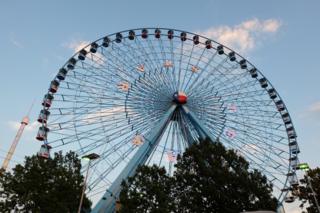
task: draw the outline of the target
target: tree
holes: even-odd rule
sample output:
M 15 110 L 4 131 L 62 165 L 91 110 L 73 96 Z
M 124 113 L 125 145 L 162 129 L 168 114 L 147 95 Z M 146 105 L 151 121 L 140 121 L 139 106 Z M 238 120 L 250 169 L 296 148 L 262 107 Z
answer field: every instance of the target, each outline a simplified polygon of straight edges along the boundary
M 155 199 L 161 195 L 167 195 L 167 202 L 162 212 L 223 212 L 230 213 L 254 210 L 275 210 L 277 206 L 277 200 L 272 195 L 272 185 L 268 183 L 266 177 L 256 170 L 249 170 L 249 163 L 242 157 L 232 150 L 228 150 L 219 142 L 213 143 L 209 140 L 205 140 L 188 148 L 183 155 L 178 157 L 175 171 L 173 177 L 166 175 L 163 168 L 158 168 L 154 166 L 149 170 L 144 165 L 144 169 L 138 171 L 137 175 L 129 179 L 123 186 L 120 197 L 123 212 L 136 212 L 128 210 L 128 203 L 130 203 L 130 208 L 135 208 L 135 204 L 139 205 L 146 202 L 148 206 L 152 206 L 153 202 L 158 203 L 159 200 Z M 157 172 L 161 170 L 162 174 L 160 180 L 155 181 L 152 171 Z M 146 211 L 140 212 L 159 212 L 155 209 L 151 207 Z M 141 196 L 141 192 L 149 192 L 151 196 Z
M 54 154 L 54 158 L 47 159 L 36 156 L 26 157 L 24 165 L 19 164 L 14 167 L 11 173 L 2 173 L 0 180 L 0 183 L 3 189 L 1 195 L 5 198 L 3 202 L 0 202 L 0 212 L 9 212 L 14 209 L 23 209 L 24 212 L 43 213 L 70 213 L 76 212 L 78 208 L 80 197 L 82 191 L 83 177 L 80 172 L 81 168 L 81 163 L 77 156 L 74 152 L 70 152 L 63 156 L 61 152 Z M 86 196 L 83 203 L 83 209 L 90 209 L 91 202 Z
M 128 182 L 123 182 L 122 185 L 123 190 L 121 191 L 120 198 L 122 204 L 126 204 L 121 206 L 121 212 L 125 213 L 136 212 L 168 213 L 172 211 L 173 207 L 171 203 L 170 192 L 173 178 L 166 175 L 166 171 L 164 168 L 160 168 L 155 165 L 151 167 L 146 166 L 142 166 L 137 169 L 135 176 L 128 178 Z
M 306 208 L 309 213 L 318 213 L 317 207 L 315 203 L 314 197 L 314 195 L 317 200 L 319 204 L 320 202 L 320 168 L 316 168 L 314 169 L 310 169 L 306 174 L 303 179 L 302 178 L 300 182 L 301 184 L 299 187 L 299 191 L 296 193 L 302 202 L 300 207 L 304 207 L 307 202 L 309 203 L 309 206 Z M 310 187 L 310 182 L 313 189 L 313 193 Z
M 213 143 L 209 140 L 205 140 L 198 144 L 191 146 L 178 161 L 176 165 L 174 194 L 178 201 L 178 212 L 239 212 L 251 210 L 275 210 L 277 205 L 277 200 L 271 196 L 272 185 L 268 183 L 266 177 L 256 170 L 250 171 L 248 162 L 242 157 L 232 150 L 228 150 L 219 142 Z

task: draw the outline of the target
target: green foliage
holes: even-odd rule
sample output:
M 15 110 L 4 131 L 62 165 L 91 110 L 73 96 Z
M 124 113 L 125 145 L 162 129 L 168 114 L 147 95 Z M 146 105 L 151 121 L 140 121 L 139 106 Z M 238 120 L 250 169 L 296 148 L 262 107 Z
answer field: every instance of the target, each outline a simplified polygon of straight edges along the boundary
M 178 157 L 176 166 L 176 170 L 173 177 L 169 177 L 166 173 L 164 168 L 142 166 L 138 170 L 136 175 L 123 184 L 123 189 L 120 195 L 120 200 L 122 205 L 121 212 L 222 212 L 231 213 L 253 210 L 275 210 L 277 206 L 277 200 L 271 196 L 272 186 L 267 181 L 266 177 L 256 170 L 250 172 L 248 163 L 243 157 L 239 156 L 232 150 L 226 150 L 224 146 L 219 142 L 213 143 L 207 140 L 199 144 L 195 144 L 185 151 L 182 157 Z M 161 211 L 158 210 L 162 207 Z
M 121 212 L 127 213 L 132 212 L 145 212 L 164 213 L 171 212 L 172 209 L 170 196 L 167 195 L 170 193 L 172 182 L 172 178 L 166 175 L 166 172 L 164 168 L 160 168 L 154 165 L 155 166 L 149 167 L 145 166 L 139 167 L 135 176 L 128 179 L 128 183 L 124 181 L 122 184 L 123 190 L 120 195 L 121 203 L 127 204 L 122 206 Z
M 316 200 L 317 198 L 318 203 L 320 203 L 320 168 L 316 168 L 314 169 L 310 169 L 301 181 L 300 180 L 301 185 L 299 187 L 299 191 L 296 193 L 301 201 L 301 207 L 303 208 L 307 202 L 311 205 L 306 208 L 309 213 L 318 213 L 314 198 L 312 191 L 310 187 L 310 182 L 311 184 L 315 194 Z M 309 181 L 308 179 L 309 176 Z
M 67 153 L 64 157 L 61 152 L 54 154 L 54 158 L 46 159 L 36 156 L 26 157 L 24 165 L 17 164 L 11 173 L 5 173 L 1 175 L 0 182 L 3 189 L 2 196 L 6 197 L 5 202 L 0 202 L 0 212 L 9 212 L 13 209 L 21 208 L 27 212 L 40 213 L 70 213 L 76 212 L 79 204 L 80 196 L 82 191 L 83 177 L 80 172 L 81 168 L 81 163 L 76 154 L 72 152 Z M 83 207 L 86 209 L 90 209 L 91 203 L 85 196 Z

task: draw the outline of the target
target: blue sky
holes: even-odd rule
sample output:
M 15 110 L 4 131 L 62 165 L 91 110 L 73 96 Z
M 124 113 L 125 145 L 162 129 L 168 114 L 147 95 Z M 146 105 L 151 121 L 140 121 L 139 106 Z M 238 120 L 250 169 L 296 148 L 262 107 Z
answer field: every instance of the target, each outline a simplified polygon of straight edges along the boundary
M 167 0 L 157 1 L 148 0 L 96 1 L 42 1 L 38 0 L 22 1 L 13 0 L 0 2 L 0 68 L 1 76 L 0 93 L 1 97 L 0 124 L 0 156 L 3 157 L 15 135 L 17 123 L 27 112 L 34 99 L 35 103 L 30 115 L 31 123 L 35 120 L 41 107 L 41 100 L 50 82 L 58 70 L 73 53 L 78 46 L 86 42 L 95 40 L 107 34 L 132 28 L 143 27 L 167 27 L 202 33 L 224 42 L 228 45 L 236 48 L 264 73 L 281 95 L 286 104 L 293 119 L 297 132 L 301 151 L 300 160 L 309 162 L 312 167 L 319 166 L 320 136 L 320 100 L 319 87 L 320 73 L 319 69 L 320 29 L 320 2 L 315 0 L 306 1 L 290 0 L 280 1 L 276 0 L 262 1 L 249 0 L 237 1 L 226 0 L 172 1 Z M 22 160 L 23 155 L 32 153 L 38 150 L 40 144 L 33 139 L 35 135 L 34 126 L 30 124 L 18 147 L 14 160 L 18 162 Z M 267 29 L 268 23 L 272 25 Z

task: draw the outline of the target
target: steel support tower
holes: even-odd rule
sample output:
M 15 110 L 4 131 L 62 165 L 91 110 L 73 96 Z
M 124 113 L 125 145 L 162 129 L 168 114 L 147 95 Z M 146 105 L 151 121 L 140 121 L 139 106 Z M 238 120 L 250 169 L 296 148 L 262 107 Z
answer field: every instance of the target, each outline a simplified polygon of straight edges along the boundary
M 25 128 L 29 123 L 29 118 L 30 117 L 26 116 L 22 119 L 20 127 L 16 135 L 8 152 L 3 162 L 2 166 L 2 170 L 6 170 L 15 151 L 17 144 L 18 144 L 22 134 Z

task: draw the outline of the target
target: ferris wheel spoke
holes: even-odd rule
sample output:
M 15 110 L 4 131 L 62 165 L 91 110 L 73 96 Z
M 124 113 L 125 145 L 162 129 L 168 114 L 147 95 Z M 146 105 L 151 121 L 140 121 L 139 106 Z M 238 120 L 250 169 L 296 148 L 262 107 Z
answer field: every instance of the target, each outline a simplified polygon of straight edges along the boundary
M 163 75 L 164 72 L 160 72 L 162 71 L 162 67 L 158 66 L 155 71 L 157 71 L 158 75 L 151 75 L 155 77 L 159 76 L 163 76 L 160 78 L 158 78 L 162 84 L 163 85 L 166 87 L 168 87 L 168 91 L 170 91 L 174 92 L 175 90 L 172 84 L 167 83 L 170 82 L 169 77 L 167 75 Z M 148 44 L 151 50 L 152 50 L 152 54 L 155 59 L 155 62 L 159 65 L 164 64 L 164 63 L 166 60 L 165 56 L 162 60 L 161 60 L 158 55 L 162 53 L 157 52 L 155 49 L 154 44 L 153 46 L 152 42 L 148 41 Z
M 252 141 L 256 144 L 262 144 L 267 147 L 272 147 L 272 144 L 267 142 L 270 141 L 275 144 L 279 145 L 280 144 L 282 146 L 286 144 L 281 144 L 279 141 L 266 137 L 262 135 L 257 134 L 256 132 L 250 131 L 243 131 L 238 129 L 240 128 L 235 128 L 233 125 L 232 129 L 234 129 L 238 134 L 242 133 L 244 134 L 246 139 Z M 284 154 L 287 154 L 287 151 L 282 150 L 278 152 L 280 153 L 284 152 Z M 234 136 L 232 137 L 236 137 L 238 136 Z M 227 128 L 228 130 L 228 127 Z
M 135 43 L 138 48 L 138 52 L 143 53 L 144 53 L 143 56 L 145 57 L 145 61 L 150 62 L 147 66 L 151 66 L 150 70 L 160 69 L 158 68 L 160 68 L 159 64 L 153 62 L 155 61 L 150 58 L 150 54 L 146 52 L 146 50 L 143 46 L 141 41 L 139 40 L 141 39 L 135 39 Z
M 178 67 L 179 70 L 178 63 L 179 65 L 179 61 L 177 64 L 176 62 L 176 58 L 174 50 L 173 40 L 171 38 L 170 40 L 170 49 L 171 61 L 172 61 L 174 65 L 172 66 L 172 70 L 171 75 L 172 73 L 173 82 L 172 82 L 174 86 L 175 91 L 178 91 L 178 86 L 177 84 L 178 82 L 176 78 L 177 78 L 176 73 L 177 72 L 176 68 Z
M 227 116 L 229 121 L 229 117 L 231 122 L 235 120 L 239 120 L 240 118 L 244 120 L 254 122 L 253 124 L 263 128 L 270 127 L 271 130 L 276 131 L 281 131 L 281 129 L 279 129 L 279 125 L 280 126 L 283 124 L 281 122 L 277 123 L 267 120 L 263 120 L 260 118 L 269 118 L 271 119 L 273 117 L 267 117 L 262 114 L 260 117 L 259 114 L 253 114 L 248 116 L 248 114 L 244 115 L 241 118 L 240 116 L 242 115 L 230 115 L 228 114 Z
M 229 81 L 216 85 L 212 85 L 214 86 L 218 88 L 219 88 L 219 93 L 224 94 L 228 94 L 236 91 L 248 89 L 253 89 L 254 85 L 255 87 L 257 83 L 257 80 L 256 79 L 250 80 L 252 79 L 247 79 L 249 80 L 245 82 L 239 81 L 233 81 L 232 85 Z M 242 76 L 245 77 L 246 75 Z M 232 86 L 229 86 L 230 85 Z
M 62 140 L 64 145 L 72 143 L 82 138 L 84 138 L 87 140 L 95 140 L 89 137 L 94 136 L 99 132 L 97 131 L 103 131 L 103 130 L 95 128 L 91 128 L 93 129 L 87 129 L 83 131 L 78 130 L 76 138 L 74 135 L 69 135 L 64 132 L 65 133 L 57 132 L 53 131 L 52 134 L 57 134 L 64 135 L 64 137 L 58 140 L 54 141 L 53 141 L 50 143 L 56 142 Z M 117 134 L 115 133 L 126 132 L 124 131 L 128 128 L 125 127 L 115 132 L 113 132 L 115 136 Z M 70 125 L 70 130 L 75 128 Z M 67 127 L 63 129 L 66 131 L 68 130 L 68 127 Z M 109 130 L 113 130 L 116 128 L 112 127 L 114 128 L 110 128 Z
M 173 91 L 176 91 L 176 82 L 174 78 L 174 72 L 173 68 L 174 64 L 173 65 L 174 61 L 172 59 L 172 55 L 169 50 L 167 51 L 166 51 L 164 46 L 164 42 L 160 37 L 159 42 L 160 46 L 161 54 L 164 60 L 163 65 L 161 68 L 162 72 L 164 72 L 166 73 L 168 77 L 168 82 L 167 80 L 166 84 L 169 84 Z M 169 60 L 170 57 L 172 61 Z M 169 48 L 168 49 L 172 47 L 167 47 Z M 171 45 L 171 43 L 169 44 Z M 167 56 L 168 55 L 170 56 Z
M 190 91 L 194 90 L 193 89 L 198 87 L 201 83 L 199 83 L 199 78 L 200 80 L 204 72 L 200 72 L 198 76 L 193 81 L 189 88 L 187 88 L 187 92 Z M 206 61 L 206 64 L 202 70 L 207 70 L 207 69 L 209 65 L 214 59 L 217 55 L 216 51 L 211 57 L 207 63 Z M 211 75 L 212 71 L 211 72 L 209 71 L 206 76 L 203 76 L 202 80 L 203 79 Z M 215 69 L 212 70 L 216 70 L 223 61 L 218 65 L 219 66 Z
M 276 142 L 282 141 L 284 139 L 284 135 L 277 135 L 270 131 L 266 132 L 267 131 L 263 129 L 259 129 L 253 125 L 248 124 L 248 123 L 236 121 L 235 120 L 229 121 L 231 120 L 227 120 L 227 121 L 225 124 L 226 126 L 236 130 L 239 133 L 247 134 L 247 129 L 250 129 L 251 131 L 251 136 L 248 137 L 255 137 L 256 140 L 259 140 L 259 138 L 266 140 L 270 140 Z M 230 122 L 235 122 L 234 124 L 230 125 L 229 126 Z M 241 126 L 241 130 L 239 127 L 236 126 Z M 245 128 L 244 130 L 242 129 Z M 265 135 L 266 134 L 268 135 Z
M 206 50 L 207 49 L 203 49 L 200 56 L 196 61 L 195 66 L 198 67 L 200 62 L 201 62 L 201 60 Z M 192 80 L 193 74 L 195 73 L 192 73 L 188 79 L 186 84 L 183 90 L 184 91 L 188 92 L 187 91 L 188 87 L 190 83 Z M 197 77 L 196 78 L 197 80 Z
M 260 158 L 263 156 L 265 156 L 264 153 L 260 153 L 256 154 L 250 153 L 251 150 L 252 153 L 252 147 L 248 152 L 248 148 L 250 148 L 251 147 L 241 141 L 237 140 L 238 143 L 232 141 L 227 139 L 225 139 L 225 142 L 230 144 L 234 147 L 241 151 L 241 154 L 252 163 L 253 163 L 259 168 L 264 170 L 262 171 L 268 171 L 268 175 L 272 176 L 273 178 L 278 179 L 277 177 L 273 175 L 270 171 L 275 171 L 274 167 L 271 166 L 265 167 L 262 166 L 266 160 L 265 158 Z M 280 164 L 276 162 L 276 167 L 283 166 L 285 169 L 285 165 Z M 242 144 L 242 146 L 238 145 L 239 142 L 240 144 L 241 142 Z M 286 173 L 281 173 L 284 175 L 286 175 Z M 255 149 L 254 151 L 256 151 Z M 267 158 L 269 158 L 268 156 Z
M 118 90 L 117 85 L 119 82 L 112 78 L 105 80 L 107 79 L 100 80 L 102 79 L 95 79 L 95 81 L 91 80 L 91 81 L 86 80 L 85 77 L 87 78 L 88 76 L 78 72 L 77 75 L 75 75 L 69 78 L 70 80 L 79 81 L 81 82 L 81 84 L 77 89 L 85 88 L 89 88 L 91 90 L 96 91 L 96 89 L 91 87 L 93 85 L 96 87 L 98 87 L 98 91 L 100 90 L 111 89 L 115 92 Z M 72 89 L 73 88 L 69 89 L 72 90 Z M 78 78 L 81 77 L 83 78 Z M 112 84 L 112 88 L 111 86 Z
M 212 62 L 217 54 L 218 53 L 214 53 L 214 55 L 210 60 L 212 61 L 207 62 L 203 70 L 208 70 L 208 71 L 205 76 L 204 76 L 200 79 L 203 79 L 199 82 L 200 76 L 198 76 L 197 80 L 197 82 L 191 86 L 193 87 L 188 90 L 192 91 L 190 93 L 191 97 L 193 93 L 199 91 L 199 89 L 205 80 L 209 83 L 208 79 L 211 79 L 211 82 L 224 82 L 220 79 L 225 78 L 227 78 L 228 79 L 226 74 L 221 71 L 220 70 L 220 69 L 227 60 L 227 58 L 224 59 L 219 62 L 216 63 L 218 64 L 214 67 L 213 68 L 210 64 L 210 62 Z M 237 68 L 237 65 L 235 65 L 226 70 L 228 71 L 226 72 L 231 72 Z M 232 84 L 233 84 L 236 79 L 233 79 L 234 80 L 229 82 Z M 213 83 L 212 85 L 214 86 L 215 84 Z M 200 72 L 203 73 L 205 72 Z M 225 83 L 220 83 L 223 84 Z
M 140 49 L 144 53 L 143 57 L 148 58 L 144 60 L 146 61 L 150 61 L 151 62 L 153 66 L 150 68 L 149 69 L 149 73 L 151 74 L 151 72 L 155 72 L 159 74 L 161 74 L 161 68 L 160 64 L 161 64 L 164 62 L 161 63 L 160 61 L 158 57 L 157 57 L 153 59 L 150 58 L 150 54 L 149 54 L 146 52 L 145 52 L 145 48 L 143 48 L 140 41 L 138 42 L 136 42 L 138 47 L 139 47 L 139 51 Z M 166 78 L 167 82 L 170 82 L 168 78 Z M 150 42 L 148 42 L 149 48 L 150 46 Z M 157 77 L 159 75 L 151 75 Z M 156 80 L 162 80 L 162 78 L 158 79 Z M 156 64 L 154 64 L 154 61 L 156 61 Z M 166 59 L 162 60 L 164 61 Z M 166 77 L 166 75 L 163 76 Z M 149 62 L 148 64 L 150 64 Z M 166 83 L 165 85 L 167 85 Z M 171 84 L 170 86 L 172 86 Z
M 186 65 L 186 69 L 184 73 L 182 82 L 181 87 L 182 92 L 184 90 L 184 86 L 186 82 L 187 76 L 187 75 L 190 69 L 192 71 L 191 69 L 192 67 L 191 61 L 194 49 L 194 45 L 192 45 L 192 47 L 190 51 L 189 55 L 186 56 L 187 62 L 186 60 L 187 67 Z M 197 72 L 199 68 L 195 66 L 193 66 L 194 72 Z M 191 77 L 190 75 L 193 75 L 193 71 L 192 74 L 189 74 L 189 78 L 190 77 Z

